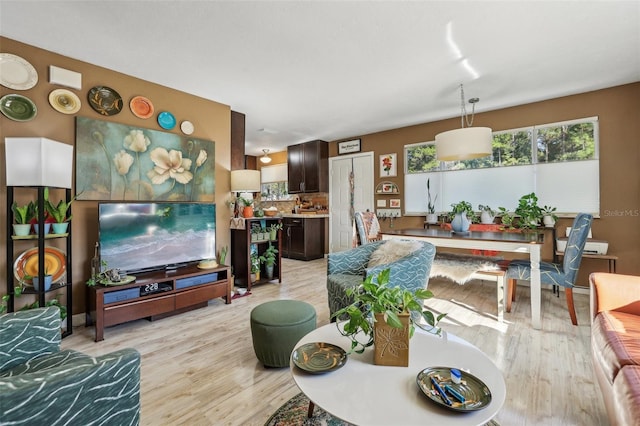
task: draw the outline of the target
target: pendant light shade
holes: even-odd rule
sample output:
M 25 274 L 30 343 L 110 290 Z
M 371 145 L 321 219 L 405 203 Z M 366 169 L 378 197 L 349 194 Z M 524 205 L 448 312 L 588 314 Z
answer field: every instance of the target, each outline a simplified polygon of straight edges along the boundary
M 269 150 L 267 149 L 263 149 L 264 154 L 261 158 L 260 156 L 260 160 L 263 164 L 267 164 L 271 162 L 272 160 L 268 155 Z
M 472 104 L 472 111 L 470 119 L 466 111 L 463 85 L 460 83 L 461 105 L 461 128 L 443 132 L 436 135 L 435 139 L 436 153 L 436 158 L 440 161 L 455 161 L 466 160 L 485 157 L 492 154 L 492 129 L 485 127 L 472 127 L 475 110 L 475 104 L 479 102 L 479 98 L 471 98 L 468 102 Z
M 492 154 L 492 129 L 485 127 L 467 127 L 443 132 L 437 135 L 435 139 L 436 151 L 436 158 L 440 161 L 447 161 L 466 160 L 484 157 Z
M 256 170 L 233 170 L 231 173 L 231 192 L 246 193 L 260 192 L 261 188 L 261 178 L 260 171 Z

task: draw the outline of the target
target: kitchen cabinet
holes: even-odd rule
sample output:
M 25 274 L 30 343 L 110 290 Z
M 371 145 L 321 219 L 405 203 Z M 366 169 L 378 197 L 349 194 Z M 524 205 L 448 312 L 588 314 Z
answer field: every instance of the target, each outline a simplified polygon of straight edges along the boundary
M 288 190 L 289 194 L 302 193 L 328 192 L 328 144 L 324 141 L 317 140 L 309 142 L 288 146 Z
M 285 217 L 283 221 L 283 257 L 301 260 L 310 260 L 324 257 L 324 238 L 325 234 L 324 230 L 325 218 L 313 218 Z

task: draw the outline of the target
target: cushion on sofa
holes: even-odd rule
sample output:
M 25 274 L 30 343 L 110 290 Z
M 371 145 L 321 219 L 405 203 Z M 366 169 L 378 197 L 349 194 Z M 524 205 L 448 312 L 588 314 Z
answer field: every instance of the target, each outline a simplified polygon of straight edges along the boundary
M 613 386 L 613 399 L 619 406 L 615 408 L 617 424 L 624 425 L 636 425 L 640 424 L 640 392 L 637 391 L 640 389 L 640 366 L 625 366 L 620 371 L 616 377 Z
M 391 239 L 386 241 L 381 245 L 372 253 L 368 263 L 368 268 L 372 268 L 381 265 L 389 264 L 398 260 L 420 249 L 422 245 L 418 240 L 409 240 Z
M 640 366 L 640 322 L 637 315 L 615 311 L 605 311 L 596 316 L 592 325 L 592 346 L 599 349 L 594 354 L 595 360 L 601 367 L 606 377 L 612 383 L 622 367 L 628 365 Z

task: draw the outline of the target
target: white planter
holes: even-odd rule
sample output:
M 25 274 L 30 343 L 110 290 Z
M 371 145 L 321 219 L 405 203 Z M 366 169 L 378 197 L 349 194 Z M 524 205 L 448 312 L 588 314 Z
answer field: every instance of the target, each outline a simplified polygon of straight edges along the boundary
M 480 217 L 481 223 L 484 224 L 491 224 L 494 222 L 495 216 L 490 213 L 491 212 L 486 211 L 482 211 Z
M 431 213 L 426 215 L 426 222 L 429 224 L 436 224 L 438 221 L 438 215 L 434 213 L 432 215 Z
M 31 226 L 31 224 L 13 224 L 14 235 L 17 236 L 26 236 L 30 234 Z
M 553 217 L 550 215 L 544 215 L 543 218 L 543 224 L 547 227 L 552 227 L 555 225 L 555 221 Z

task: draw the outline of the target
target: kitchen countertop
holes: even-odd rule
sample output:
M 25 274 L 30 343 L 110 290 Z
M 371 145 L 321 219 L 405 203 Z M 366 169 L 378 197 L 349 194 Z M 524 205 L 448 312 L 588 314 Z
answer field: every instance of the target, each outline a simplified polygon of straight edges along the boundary
M 283 219 L 284 218 L 307 218 L 311 219 L 318 218 L 328 218 L 331 216 L 328 214 L 297 214 L 289 213 L 287 214 L 282 214 Z

